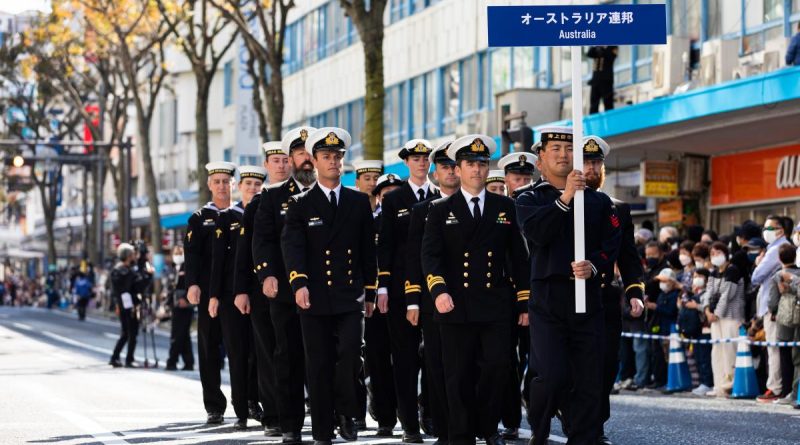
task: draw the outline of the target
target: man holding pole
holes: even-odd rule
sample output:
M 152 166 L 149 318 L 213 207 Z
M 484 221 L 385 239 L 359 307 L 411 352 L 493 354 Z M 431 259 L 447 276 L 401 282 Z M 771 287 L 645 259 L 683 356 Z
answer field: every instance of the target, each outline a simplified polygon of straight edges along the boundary
M 612 267 L 619 249 L 621 232 L 619 220 L 609 196 L 587 188 L 583 172 L 573 169 L 573 129 L 566 127 L 548 127 L 541 130 L 542 143 L 538 152 L 542 178 L 531 191 L 520 196 L 516 202 L 518 222 L 531 247 L 531 298 L 529 302 L 529 317 L 531 329 L 531 349 L 529 365 L 534 376 L 531 383 L 529 416 L 533 436 L 530 443 L 546 445 L 550 431 L 550 421 L 560 407 L 567 407 L 568 421 L 572 431 L 570 441 L 576 443 L 595 443 L 600 434 L 602 389 L 602 371 L 599 365 L 603 360 L 604 334 L 600 271 Z M 573 199 L 580 190 L 584 193 L 585 216 L 584 223 L 586 260 L 575 260 L 575 232 L 584 228 L 576 227 L 574 219 L 575 205 Z M 585 311 L 581 312 L 576 296 L 575 279 L 586 280 Z

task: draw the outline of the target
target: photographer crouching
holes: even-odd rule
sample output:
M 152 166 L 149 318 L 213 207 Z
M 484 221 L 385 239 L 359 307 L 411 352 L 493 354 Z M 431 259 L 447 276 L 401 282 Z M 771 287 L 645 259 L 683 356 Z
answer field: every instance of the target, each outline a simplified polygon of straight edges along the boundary
M 116 304 L 121 325 L 121 333 L 113 352 L 109 364 L 116 368 L 124 366 L 120 359 L 120 354 L 123 347 L 127 342 L 127 354 L 124 367 L 133 368 L 139 367 L 134 360 L 134 354 L 139 326 L 139 309 L 141 301 L 139 296 L 149 284 L 150 280 L 148 272 L 137 267 L 138 252 L 131 244 L 123 243 L 116 249 L 119 261 L 112 270 L 111 277 L 112 298 Z

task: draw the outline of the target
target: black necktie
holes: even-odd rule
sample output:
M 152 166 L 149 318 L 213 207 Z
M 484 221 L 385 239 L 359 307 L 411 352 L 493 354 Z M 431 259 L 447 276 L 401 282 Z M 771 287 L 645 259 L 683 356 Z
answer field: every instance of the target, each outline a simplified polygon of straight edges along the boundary
M 425 198 L 425 192 L 422 188 L 418 189 L 419 201 L 423 201 Z
M 473 214 L 475 220 L 479 220 L 481 217 L 481 213 L 479 205 L 480 199 L 479 197 L 474 197 L 470 200 L 474 203 Z
M 334 191 L 330 191 L 329 195 L 330 197 L 330 202 L 333 213 L 336 213 L 337 207 L 337 202 L 336 195 Z

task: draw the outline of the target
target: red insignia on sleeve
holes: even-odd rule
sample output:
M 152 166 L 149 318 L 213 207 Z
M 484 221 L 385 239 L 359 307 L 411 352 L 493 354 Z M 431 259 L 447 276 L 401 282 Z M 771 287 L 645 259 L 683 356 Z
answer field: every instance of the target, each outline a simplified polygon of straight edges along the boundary
M 614 228 L 618 228 L 620 226 L 619 217 L 618 219 L 617 215 L 611 215 L 610 217 L 610 221 L 611 223 Z

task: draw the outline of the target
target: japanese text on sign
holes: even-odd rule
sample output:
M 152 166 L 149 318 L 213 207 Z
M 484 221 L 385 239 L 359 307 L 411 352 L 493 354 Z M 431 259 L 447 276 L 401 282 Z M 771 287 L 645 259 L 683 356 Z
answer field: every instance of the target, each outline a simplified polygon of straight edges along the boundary
M 488 6 L 489 46 L 571 46 L 594 45 L 651 44 L 666 44 L 666 10 L 663 4 L 654 5 L 596 5 L 579 6 L 575 5 L 555 6 Z

